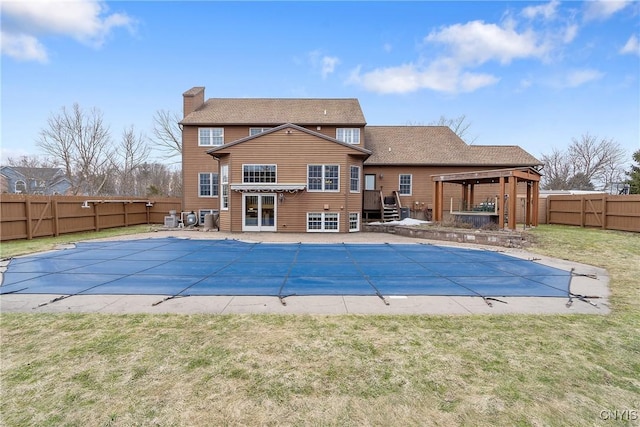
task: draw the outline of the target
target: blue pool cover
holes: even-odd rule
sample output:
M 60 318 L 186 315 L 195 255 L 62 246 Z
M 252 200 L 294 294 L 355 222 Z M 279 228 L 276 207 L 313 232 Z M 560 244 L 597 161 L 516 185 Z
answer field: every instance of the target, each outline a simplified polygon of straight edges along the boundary
M 235 240 L 189 240 L 169 237 L 140 240 L 78 243 L 75 248 L 43 253 L 12 259 L 3 277 L 0 294 L 15 293 L 81 295 L 127 294 L 181 296 L 216 295 L 288 296 L 297 295 L 361 295 L 396 296 L 423 295 L 505 297 L 525 296 L 566 297 L 569 291 L 571 272 L 558 269 L 492 251 L 420 244 L 306 244 L 252 243 Z

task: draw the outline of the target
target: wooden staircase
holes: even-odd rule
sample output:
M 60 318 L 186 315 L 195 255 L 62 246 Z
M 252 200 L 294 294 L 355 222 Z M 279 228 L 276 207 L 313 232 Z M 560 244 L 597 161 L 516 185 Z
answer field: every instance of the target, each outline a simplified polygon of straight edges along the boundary
M 401 206 L 396 190 L 392 196 L 383 196 L 381 191 L 382 210 L 381 214 L 383 222 L 392 221 L 400 221 L 400 210 Z

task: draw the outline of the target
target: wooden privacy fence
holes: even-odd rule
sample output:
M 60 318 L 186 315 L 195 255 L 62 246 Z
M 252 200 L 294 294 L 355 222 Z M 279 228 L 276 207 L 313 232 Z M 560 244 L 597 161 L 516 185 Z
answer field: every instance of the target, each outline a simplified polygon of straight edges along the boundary
M 589 194 L 585 195 L 556 195 L 547 197 L 547 206 L 546 219 L 548 224 L 560 224 L 587 227 L 598 227 L 604 229 L 608 229 L 625 231 L 640 232 L 640 195 L 619 195 L 597 194 Z
M 0 198 L 0 240 L 32 239 L 39 237 L 48 237 L 77 232 L 96 231 L 109 228 L 146 224 L 164 223 L 164 218 L 172 210 L 181 211 L 182 201 L 177 198 L 150 198 L 98 197 L 76 196 L 46 196 L 2 194 Z

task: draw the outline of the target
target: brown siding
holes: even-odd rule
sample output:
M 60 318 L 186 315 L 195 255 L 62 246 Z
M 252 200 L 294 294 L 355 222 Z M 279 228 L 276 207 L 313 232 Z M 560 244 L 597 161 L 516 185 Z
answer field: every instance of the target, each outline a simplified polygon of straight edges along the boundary
M 184 126 L 183 131 L 182 165 L 183 189 L 183 206 L 185 211 L 193 211 L 197 212 L 201 209 L 219 209 L 219 201 L 217 197 L 199 197 L 199 173 L 218 173 L 218 165 L 216 159 L 205 153 L 212 147 L 198 147 L 198 127 Z
M 230 163 L 230 183 L 235 184 L 242 183 L 242 170 L 244 164 L 277 164 L 277 182 L 281 184 L 307 184 L 307 164 L 337 164 L 340 168 L 340 192 L 314 192 L 302 191 L 294 194 L 285 192 L 283 202 L 278 202 L 277 210 L 277 232 L 306 232 L 306 212 L 336 212 L 340 214 L 340 232 L 348 232 L 348 212 L 361 211 L 361 198 L 359 194 L 352 195 L 349 191 L 350 164 L 361 165 L 361 157 L 355 155 L 352 149 L 316 137 L 299 131 L 289 135 L 284 130 L 241 143 L 232 148 Z M 221 230 L 242 231 L 242 193 L 232 191 L 230 199 L 230 211 L 221 215 Z

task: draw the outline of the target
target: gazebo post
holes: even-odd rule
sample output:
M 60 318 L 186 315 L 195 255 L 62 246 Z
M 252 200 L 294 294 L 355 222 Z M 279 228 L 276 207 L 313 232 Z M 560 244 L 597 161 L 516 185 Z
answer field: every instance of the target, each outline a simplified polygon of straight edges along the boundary
M 525 226 L 531 226 L 532 220 L 532 184 L 531 182 L 527 182 L 526 188 L 527 188 L 526 194 L 525 211 Z
M 434 195 L 433 218 L 434 221 L 442 221 L 443 215 L 442 209 L 443 209 L 443 181 L 434 181 Z
M 467 210 L 468 202 L 468 197 L 469 191 L 468 184 L 466 183 L 462 183 L 462 206 L 460 206 L 458 210 L 464 211 Z
M 505 196 L 505 177 L 501 176 L 499 178 L 499 189 L 498 210 L 499 218 L 498 220 L 500 229 L 504 229 Z
M 509 229 L 514 230 L 516 229 L 516 220 L 517 198 L 517 178 L 514 176 L 509 176 L 509 208 L 508 225 Z
M 531 205 L 532 215 L 531 225 L 537 228 L 539 219 L 538 217 L 540 198 L 540 181 L 533 181 L 532 186 L 532 201 Z

